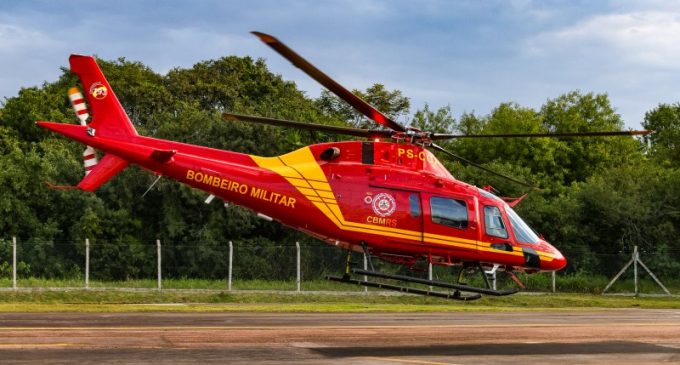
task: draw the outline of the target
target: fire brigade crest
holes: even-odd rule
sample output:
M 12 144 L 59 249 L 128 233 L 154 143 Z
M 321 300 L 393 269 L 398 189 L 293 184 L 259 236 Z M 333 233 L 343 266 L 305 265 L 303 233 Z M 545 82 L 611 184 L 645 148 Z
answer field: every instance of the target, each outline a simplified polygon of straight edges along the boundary
M 395 212 L 396 208 L 396 202 L 393 196 L 387 193 L 380 193 L 375 196 L 372 201 L 372 208 L 375 214 L 381 217 L 385 217 L 390 216 Z
M 108 92 L 107 87 L 105 86 L 100 82 L 94 82 L 90 87 L 89 91 L 90 95 L 96 99 L 101 100 L 105 98 L 107 96 Z

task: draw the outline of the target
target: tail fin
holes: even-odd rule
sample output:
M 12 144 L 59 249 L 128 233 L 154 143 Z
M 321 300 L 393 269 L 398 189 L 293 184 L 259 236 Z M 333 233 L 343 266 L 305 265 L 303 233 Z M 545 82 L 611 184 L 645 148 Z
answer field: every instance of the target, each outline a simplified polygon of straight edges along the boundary
M 93 57 L 81 55 L 71 55 L 69 59 L 71 67 L 71 71 L 79 76 L 85 92 L 88 104 L 91 110 L 92 120 L 89 124 L 89 127 L 95 130 L 98 135 L 123 139 L 129 139 L 129 137 L 138 135 L 134 127 L 105 77 Z
M 138 135 L 133 125 L 93 57 L 80 55 L 71 55 L 69 59 L 72 72 L 78 75 L 82 83 L 91 113 L 87 109 L 78 90 L 73 88 L 68 91 L 74 109 L 80 121 L 81 126 L 49 122 L 36 122 L 40 126 L 46 128 L 88 145 L 83 155 L 86 174 L 83 180 L 76 186 L 59 186 L 48 184 L 51 188 L 60 189 L 75 188 L 92 192 L 127 167 L 129 162 L 119 157 L 109 153 L 104 155 L 101 161 L 97 162 L 95 151 L 88 144 L 89 138 L 95 136 L 127 141 Z M 91 114 L 90 124 L 86 122 Z

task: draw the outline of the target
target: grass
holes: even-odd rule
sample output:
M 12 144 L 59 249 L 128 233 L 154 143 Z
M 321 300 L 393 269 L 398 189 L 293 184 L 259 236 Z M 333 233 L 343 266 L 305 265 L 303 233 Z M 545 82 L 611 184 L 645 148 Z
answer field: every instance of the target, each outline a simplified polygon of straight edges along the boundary
M 227 280 L 196 279 L 184 278 L 182 279 L 163 279 L 161 288 L 168 289 L 194 289 L 227 290 Z M 234 280 L 232 284 L 232 290 L 286 290 L 295 291 L 297 287 L 295 280 Z M 17 280 L 17 287 L 22 288 L 84 288 L 84 279 L 60 279 L 26 278 Z M 90 288 L 131 288 L 152 289 L 157 288 L 157 280 L 149 279 L 132 279 L 121 281 L 90 281 Z M 308 291 L 354 291 L 361 292 L 364 288 L 325 280 L 310 280 L 301 282 L 301 289 Z M 0 288 L 8 288 L 12 286 L 11 280 L 4 278 L 0 278 Z
M 11 281 L 0 278 L 0 312 L 42 312 L 46 311 L 111 312 L 163 311 L 182 312 L 207 311 L 324 312 L 391 312 L 488 311 L 555 310 L 582 308 L 667 308 L 680 309 L 680 297 L 661 297 L 603 296 L 599 294 L 607 282 L 606 278 L 558 277 L 558 290 L 571 289 L 572 293 L 546 294 L 537 294 L 530 291 L 549 291 L 551 284 L 550 275 L 535 275 L 522 278 L 529 290 L 512 296 L 500 297 L 485 296 L 479 300 L 471 302 L 460 302 L 437 298 L 396 294 L 370 290 L 366 294 L 363 287 L 321 280 L 302 281 L 302 293 L 295 292 L 296 283 L 291 281 L 238 280 L 233 282 L 232 292 L 226 291 L 226 280 L 179 279 L 163 280 L 163 290 L 156 290 L 157 280 L 91 281 L 89 290 L 85 290 L 83 280 L 62 280 L 31 278 L 18 280 L 19 291 L 10 290 Z M 633 286 L 631 279 L 616 284 L 611 292 L 633 292 Z M 650 280 L 640 280 L 640 287 L 643 292 L 652 293 L 658 287 Z M 508 282 L 499 282 L 503 287 Z M 470 284 L 482 285 L 474 281 Z
M 556 286 L 558 292 L 601 294 L 610 279 L 600 275 L 582 275 L 558 275 Z M 227 280 L 218 280 L 182 278 L 180 279 L 164 279 L 161 286 L 165 289 L 200 289 L 223 290 L 227 288 Z M 231 289 L 238 290 L 296 290 L 296 284 L 294 280 L 233 280 Z M 18 288 L 84 288 L 84 279 L 55 279 L 33 278 L 19 278 L 17 284 Z M 350 291 L 363 292 L 363 287 L 356 286 L 319 279 L 301 281 L 301 289 L 307 291 Z M 157 281 L 153 279 L 132 279 L 121 281 L 90 281 L 90 288 L 141 288 L 152 289 L 157 288 Z M 527 286 L 526 291 L 541 292 L 551 291 L 552 285 L 550 274 L 535 274 L 529 275 L 519 274 L 520 280 Z M 640 292 L 652 294 L 663 294 L 662 289 L 649 277 L 641 275 L 639 282 Z M 628 277 L 618 281 L 609 289 L 608 293 L 631 293 L 635 290 L 632 278 Z M 663 282 L 669 289 L 671 293 L 680 294 L 680 279 L 672 279 L 664 278 Z M 498 283 L 499 287 L 514 287 L 517 285 L 501 274 Z M 468 278 L 468 284 L 476 286 L 484 286 L 483 279 L 477 275 Z M 11 280 L 5 277 L 0 279 L 0 288 L 7 288 L 12 286 Z M 445 276 L 436 279 L 452 282 L 457 279 L 452 276 Z
M 427 312 L 480 310 L 485 311 L 549 310 L 583 308 L 667 308 L 680 309 L 680 299 L 673 297 L 642 297 L 606 296 L 587 294 L 520 294 L 504 297 L 486 297 L 474 302 L 461 302 L 429 297 L 405 295 L 383 295 L 375 292 L 369 293 L 315 294 L 273 292 L 269 293 L 255 292 L 171 291 L 148 290 L 144 291 L 78 290 L 24 291 L 0 291 L 0 312 L 40 312 L 49 311 L 104 312 L 168 311 L 175 312 L 212 311 L 228 312 L 249 311 L 282 312 Z

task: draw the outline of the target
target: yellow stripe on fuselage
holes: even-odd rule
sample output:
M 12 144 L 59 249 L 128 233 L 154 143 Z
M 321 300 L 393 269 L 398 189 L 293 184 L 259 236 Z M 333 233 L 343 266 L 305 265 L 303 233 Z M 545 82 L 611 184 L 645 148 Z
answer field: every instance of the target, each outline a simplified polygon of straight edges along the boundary
M 339 228 L 343 230 L 371 234 L 378 234 L 390 237 L 418 241 L 422 238 L 424 242 L 442 245 L 459 247 L 465 249 L 508 254 L 516 256 L 523 256 L 522 249 L 516 246 L 512 252 L 503 251 L 490 248 L 490 243 L 417 231 L 393 228 L 348 221 L 343 216 L 331 187 L 325 175 L 308 147 L 305 147 L 278 157 L 262 157 L 250 155 L 254 162 L 260 167 L 271 171 L 283 177 L 315 206 L 330 220 Z M 538 251 L 541 258 L 547 261 L 552 260 L 552 255 Z

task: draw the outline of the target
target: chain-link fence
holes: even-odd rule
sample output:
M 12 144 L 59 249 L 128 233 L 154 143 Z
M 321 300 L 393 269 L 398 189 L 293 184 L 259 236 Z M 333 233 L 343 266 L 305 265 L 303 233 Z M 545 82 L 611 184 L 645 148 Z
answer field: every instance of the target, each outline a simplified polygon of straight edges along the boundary
M 150 242 L 146 244 L 136 244 L 101 242 L 27 242 L 0 239 L 0 287 L 9 288 L 45 287 L 136 288 L 242 290 L 364 290 L 364 288 L 325 280 L 326 275 L 339 276 L 344 273 L 346 252 L 322 243 L 297 243 L 253 242 L 248 240 L 201 243 Z M 519 286 L 518 281 L 530 291 L 602 293 L 612 279 L 620 273 L 618 280 L 607 289 L 607 293 L 632 293 L 659 294 L 666 293 L 647 271 L 648 268 L 672 294 L 680 294 L 679 262 L 673 258 L 677 253 L 672 251 L 656 252 L 639 250 L 639 262 L 632 262 L 633 252 L 623 252 L 575 254 L 573 260 L 567 252 L 567 259 L 573 263 L 558 273 L 517 274 L 516 279 L 504 272 L 495 273 L 497 288 Z M 376 270 L 389 273 L 452 282 L 459 281 L 460 267 L 433 266 L 431 273 L 426 262 L 420 262 L 411 268 L 387 263 L 374 259 Z M 483 276 L 473 270 L 463 273 L 463 280 L 471 285 L 484 286 Z M 352 261 L 354 266 L 362 268 L 364 263 L 363 255 L 354 253 Z M 628 269 L 620 272 L 628 264 Z

